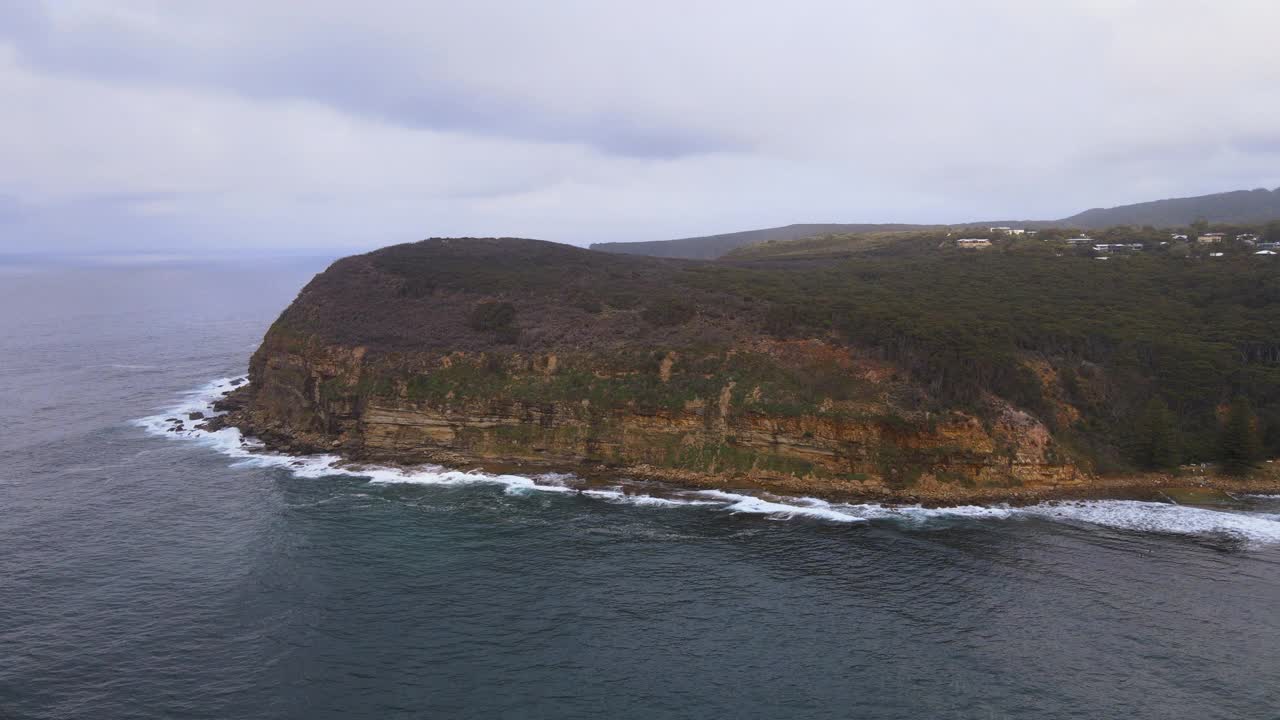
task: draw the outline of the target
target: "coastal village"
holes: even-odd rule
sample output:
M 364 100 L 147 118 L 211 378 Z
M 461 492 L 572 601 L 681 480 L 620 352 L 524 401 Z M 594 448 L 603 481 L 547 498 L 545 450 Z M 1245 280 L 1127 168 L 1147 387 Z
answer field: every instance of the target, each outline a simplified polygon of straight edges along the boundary
M 1143 253 L 1160 252 L 1175 257 L 1223 258 L 1229 256 L 1251 255 L 1263 259 L 1280 254 L 1280 223 L 1272 223 L 1264 227 L 1238 227 L 1211 230 L 1206 223 L 1199 222 L 1189 228 L 1160 230 L 1152 227 L 1137 228 L 1121 226 L 1099 231 L 1096 238 L 1085 232 L 1055 228 L 1032 229 L 1003 226 L 988 227 L 987 232 L 954 240 L 954 247 L 967 250 L 984 250 L 1032 240 L 1058 247 L 1062 254 L 1093 256 L 1100 260 Z

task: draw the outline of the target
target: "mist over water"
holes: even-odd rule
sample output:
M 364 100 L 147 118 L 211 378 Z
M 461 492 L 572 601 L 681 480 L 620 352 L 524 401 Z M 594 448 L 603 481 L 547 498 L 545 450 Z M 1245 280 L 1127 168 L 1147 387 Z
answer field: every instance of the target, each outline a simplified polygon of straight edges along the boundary
M 35 270 L 0 277 L 0 717 L 285 718 L 494 717 L 1270 718 L 1280 698 L 1280 499 L 1254 498 L 1248 511 L 1230 512 L 1131 502 L 1072 503 L 1022 508 L 890 508 L 714 491 L 682 492 L 627 483 L 577 492 L 568 476 L 483 476 L 442 468 L 352 470 L 325 458 L 299 459 L 251 453 L 234 431 L 178 437 L 163 420 L 217 395 L 216 379 L 237 377 L 271 321 L 323 262 L 294 260 L 246 267 L 184 264 Z

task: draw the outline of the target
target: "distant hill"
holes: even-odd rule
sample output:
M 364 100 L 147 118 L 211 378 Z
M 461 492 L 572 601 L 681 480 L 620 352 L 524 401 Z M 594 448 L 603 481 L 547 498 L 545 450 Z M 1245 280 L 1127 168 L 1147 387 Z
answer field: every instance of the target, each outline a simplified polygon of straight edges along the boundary
M 1060 221 L 1062 225 L 1085 228 L 1101 228 L 1122 225 L 1152 225 L 1158 227 L 1174 227 L 1187 226 L 1201 217 L 1211 223 L 1252 224 L 1280 219 L 1280 188 L 1273 191 L 1261 189 L 1220 193 L 1194 197 L 1168 199 L 1103 209 L 1097 208 L 1088 210 Z
M 696 259 L 714 259 L 740 247 L 771 241 L 788 241 L 823 235 L 927 229 L 934 226 L 903 224 L 796 224 L 782 227 L 745 231 L 701 237 L 694 237 L 662 241 L 620 243 L 616 242 L 592 244 L 589 249 L 606 252 L 675 258 Z
M 1280 220 L 1280 188 L 1273 191 L 1261 189 L 1220 193 L 1195 197 L 1168 199 L 1110 208 L 1091 209 L 1064 219 L 1047 221 L 993 221 L 958 223 L 951 227 L 984 229 L 993 226 L 1012 226 L 1033 228 L 1060 227 L 1094 229 L 1123 225 L 1152 225 L 1158 227 L 1184 227 L 1201 218 L 1213 223 L 1252 224 Z M 661 241 L 592 244 L 591 249 L 605 252 L 688 259 L 715 259 L 741 247 L 773 241 L 789 241 L 831 235 L 937 229 L 946 226 L 909 224 L 796 224 L 781 227 Z

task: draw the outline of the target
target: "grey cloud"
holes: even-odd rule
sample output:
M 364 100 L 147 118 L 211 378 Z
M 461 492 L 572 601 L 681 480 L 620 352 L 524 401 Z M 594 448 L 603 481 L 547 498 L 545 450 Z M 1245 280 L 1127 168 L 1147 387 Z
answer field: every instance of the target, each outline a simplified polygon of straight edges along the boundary
M 357 5 L 339 0 L 196 0 L 168 3 L 145 0 L 0 3 L 0 244 L 34 237 L 50 243 L 138 248 L 151 245 L 367 247 L 431 235 L 523 235 L 577 242 L 677 237 L 803 222 L 941 222 L 998 217 L 1063 217 L 1089 207 L 1279 183 L 1280 111 L 1270 30 L 1280 19 L 1280 5 L 1259 0 L 1221 0 L 1212 4 L 1163 0 L 903 0 L 691 1 L 545 2 L 381 0 Z M 1192 36 L 1216 39 L 1210 49 L 1186 43 Z
M 87 77 L 184 87 L 205 86 L 255 99 L 304 99 L 409 128 L 466 132 L 520 140 L 585 144 L 603 153 L 636 158 L 672 159 L 707 153 L 745 151 L 749 146 L 739 139 L 682 126 L 637 122 L 624 112 L 593 111 L 585 114 L 561 112 L 517 98 L 470 88 L 450 80 L 444 62 L 421 68 L 422 57 L 410 58 L 408 48 L 386 46 L 338 27 L 325 34 L 301 33 L 278 44 L 241 46 L 224 53 L 210 53 L 166 38 L 102 28 L 59 31 L 42 5 L 22 3 L 0 7 L 0 39 L 9 41 L 31 67 Z

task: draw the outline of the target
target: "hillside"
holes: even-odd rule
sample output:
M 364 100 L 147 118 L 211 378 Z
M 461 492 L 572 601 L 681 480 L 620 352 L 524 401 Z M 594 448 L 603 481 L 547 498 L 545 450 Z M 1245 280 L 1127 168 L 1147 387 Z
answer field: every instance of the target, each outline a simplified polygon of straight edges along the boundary
M 1157 227 L 1186 227 L 1200 218 L 1212 223 L 1241 224 L 1258 224 L 1280 219 L 1280 188 L 1273 191 L 1261 189 L 1220 193 L 1195 197 L 1168 199 L 1103 209 L 1099 208 L 1088 210 L 1060 221 L 1065 226 L 1093 229 L 1122 225 L 1149 225 Z
M 618 255 L 520 239 L 435 239 L 344 258 L 314 279 L 274 324 L 250 363 L 251 384 L 236 397 L 230 421 L 276 446 L 297 451 L 338 451 L 353 459 L 493 467 L 514 462 L 583 473 L 605 470 L 711 486 L 732 482 L 829 495 L 987 499 L 1089 490 L 1097 477 L 1148 465 L 1151 432 L 1177 439 L 1160 462 L 1213 460 L 1217 452 L 1219 412 L 1236 395 L 1248 396 L 1258 412 L 1269 452 L 1280 452 L 1280 276 L 1274 264 L 1251 257 L 1208 263 L 1152 257 L 1102 264 L 1085 258 L 946 250 L 886 255 L 873 251 L 811 263 L 742 260 L 722 263 Z M 1163 402 L 1152 421 L 1151 397 Z
M 1060 220 L 1018 221 L 999 220 L 953 223 L 950 228 L 984 230 L 990 227 L 1007 226 L 1039 229 L 1053 227 L 1083 229 L 1098 229 L 1128 225 L 1164 228 L 1184 228 L 1201 218 L 1211 223 L 1234 224 L 1259 224 L 1280 219 L 1280 187 L 1272 192 L 1264 189 L 1220 193 L 1196 197 L 1169 199 L 1110 208 L 1094 208 Z M 592 244 L 591 249 L 606 252 L 689 259 L 713 259 L 722 257 L 739 248 L 763 243 L 848 235 L 940 229 L 942 225 L 883 224 L 799 224 L 783 227 L 663 241 Z
M 836 233 L 820 235 L 787 241 L 769 241 L 737 248 L 722 255 L 720 259 L 727 262 L 773 263 L 799 261 L 821 261 L 865 255 L 907 255 L 936 251 L 946 242 L 947 234 L 945 230 L 915 230 L 908 231 L 861 233 Z
M 672 240 L 622 243 L 598 243 L 590 245 L 590 249 L 603 252 L 687 259 L 715 259 L 737 248 L 764 242 L 794 240 L 829 234 L 840 234 L 899 231 L 925 228 L 930 226 L 904 224 L 797 224 L 782 227 Z

